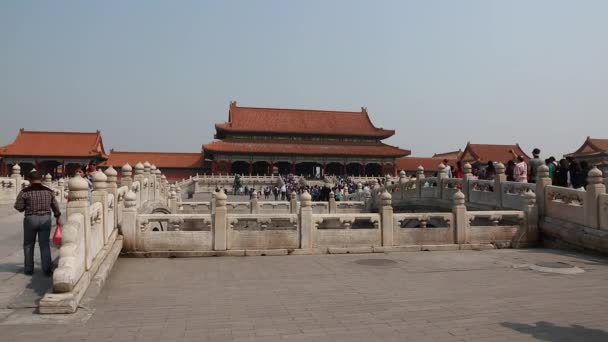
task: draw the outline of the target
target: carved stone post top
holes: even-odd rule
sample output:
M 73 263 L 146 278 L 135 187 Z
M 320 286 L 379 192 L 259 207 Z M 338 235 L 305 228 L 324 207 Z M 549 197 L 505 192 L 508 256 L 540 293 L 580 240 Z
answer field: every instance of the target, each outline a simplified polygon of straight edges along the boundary
M 69 188 L 68 198 L 72 201 L 84 201 L 88 200 L 89 188 L 88 182 L 82 177 L 77 175 L 68 181 L 68 190 Z
M 309 194 L 307 190 L 304 190 L 300 197 L 301 205 L 303 207 L 311 207 L 312 205 L 312 198 L 310 194 Z
M 177 193 L 173 190 L 172 189 L 169 193 L 169 199 L 175 199 L 177 197 Z
M 149 173 L 151 165 L 148 161 L 145 161 L 143 164 L 144 169 L 145 173 Z
M 216 208 L 219 207 L 225 207 L 226 205 L 227 196 L 223 191 L 219 191 L 221 192 L 216 193 L 215 199 L 216 203 Z
M 52 175 L 51 177 L 50 173 L 47 173 L 45 176 L 45 181 L 47 182 L 51 182 L 52 180 Z
M 549 168 L 547 165 L 543 164 L 541 165 L 540 165 L 537 171 L 537 176 L 540 178 L 549 178 Z
M 596 167 L 598 166 L 594 166 L 588 173 L 587 181 L 589 185 L 594 184 L 601 184 L 602 182 L 602 172 Z
M 441 162 L 438 166 L 438 171 L 441 172 L 445 171 L 446 166 L 442 163 Z
M 135 165 L 134 169 L 135 175 L 140 175 L 144 173 L 144 165 L 140 162 L 139 162 Z
M 418 175 L 423 174 L 424 174 L 424 167 L 421 165 L 420 164 L 417 168 L 417 173 Z
M 472 165 L 468 162 L 466 162 L 463 167 L 465 175 L 466 174 L 472 174 Z
M 102 172 L 98 170 L 93 175 L 93 186 L 94 190 L 103 190 L 107 188 L 107 176 Z
M 61 187 L 63 187 L 65 183 L 64 179 L 62 178 L 61 177 L 58 181 L 58 185 Z
M 360 182 L 358 182 L 357 185 L 357 189 L 361 189 L 359 190 L 363 189 L 363 184 Z
M 104 174 L 108 177 L 116 177 L 118 173 L 117 172 L 112 166 L 109 166 L 104 172 Z
M 384 206 L 391 206 L 392 204 L 392 196 L 387 190 L 383 190 L 385 191 L 381 194 L 381 199 L 383 207 Z
M 21 171 L 21 169 L 19 165 L 18 164 L 14 164 L 16 165 L 13 165 L 12 170 L 12 175 L 20 175 Z
M 161 176 L 161 180 L 166 181 L 166 177 L 163 173 Z
M 175 191 L 177 187 L 176 186 L 175 184 L 170 184 L 170 191 Z
M 536 202 L 536 195 L 535 193 L 531 191 L 528 191 L 524 193 L 524 197 L 526 201 L 526 202 L 529 206 L 533 206 Z
M 157 169 L 156 165 L 152 164 L 150 166 L 150 170 L 157 170 Z
M 399 172 L 399 182 L 402 183 L 406 182 L 407 180 L 406 174 L 403 170 Z
M 454 195 L 453 197 L 454 205 L 458 206 L 466 204 L 465 203 L 465 195 L 459 189 Z
M 496 174 L 504 174 L 505 172 L 505 167 L 503 163 L 501 162 L 497 162 L 495 166 L 495 170 Z
M 132 208 L 136 206 L 137 196 L 133 191 L 129 190 L 124 196 L 125 208 Z
M 124 176 L 125 175 L 128 173 L 130 176 L 133 169 L 130 165 L 131 164 L 127 163 L 122 166 L 121 170 Z
M 295 191 L 292 191 L 290 195 L 290 197 L 292 200 L 296 200 L 297 198 L 297 196 Z

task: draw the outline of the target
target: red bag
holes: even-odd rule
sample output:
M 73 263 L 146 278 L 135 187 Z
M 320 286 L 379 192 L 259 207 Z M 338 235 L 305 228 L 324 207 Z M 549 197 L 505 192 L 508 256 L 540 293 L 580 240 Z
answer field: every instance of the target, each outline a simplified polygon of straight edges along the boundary
M 53 243 L 57 246 L 61 246 L 62 240 L 62 226 L 57 222 L 55 231 L 52 238 Z

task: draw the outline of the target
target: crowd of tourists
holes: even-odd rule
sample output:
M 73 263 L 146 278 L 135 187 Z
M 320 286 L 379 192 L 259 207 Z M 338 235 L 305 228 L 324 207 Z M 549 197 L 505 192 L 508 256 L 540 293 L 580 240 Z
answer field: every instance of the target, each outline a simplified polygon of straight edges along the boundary
M 547 165 L 549 170 L 549 176 L 552 180 L 553 185 L 578 189 L 585 189 L 587 183 L 586 178 L 590 169 L 589 164 L 585 161 L 579 162 L 571 157 L 562 158 L 558 161 L 552 156 L 544 160 L 540 158 L 541 149 L 535 148 L 532 152 L 533 158 L 526 161 L 524 157 L 516 154 L 513 150 L 508 151 L 513 155 L 512 159 L 508 160 L 505 166 L 506 181 L 510 181 L 526 183 L 535 183 L 536 181 L 538 170 L 541 165 Z M 476 164 L 472 166 L 472 175 L 473 179 L 494 180 L 496 175 L 496 161 L 489 161 L 485 164 Z M 454 169 L 449 164 L 447 158 L 443 162 L 446 166 L 446 172 L 449 178 L 462 178 L 464 175 L 464 169 L 461 161 L 457 161 Z

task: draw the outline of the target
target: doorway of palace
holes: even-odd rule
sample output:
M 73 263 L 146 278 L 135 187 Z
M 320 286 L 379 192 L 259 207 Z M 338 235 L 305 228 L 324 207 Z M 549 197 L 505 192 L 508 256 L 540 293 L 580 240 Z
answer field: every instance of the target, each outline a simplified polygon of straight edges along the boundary
M 291 163 L 284 161 L 274 162 L 274 166 L 279 175 L 286 175 L 292 173 L 291 167 Z
M 348 163 L 346 167 L 346 174 L 350 176 L 362 176 L 363 172 L 362 173 L 363 167 L 361 164 L 357 163 Z
M 381 165 L 376 163 L 368 163 L 365 168 L 367 177 L 368 176 L 372 176 L 376 177 L 383 176 L 382 173 L 383 170 Z
M 328 175 L 343 175 L 344 171 L 343 169 L 343 165 L 341 163 L 333 162 L 332 163 L 328 163 L 326 166 L 326 170 L 325 174 Z
M 245 175 L 249 175 L 250 168 L 250 164 L 248 162 L 242 161 L 233 161 L 231 167 L 231 173 L 234 174 Z
M 321 164 L 314 162 L 304 162 L 296 164 L 296 173 L 297 175 L 301 175 L 307 178 L 320 178 L 321 174 Z
M 253 163 L 252 174 L 253 175 L 269 175 L 271 171 L 272 172 L 269 168 L 271 164 L 265 161 L 258 161 Z

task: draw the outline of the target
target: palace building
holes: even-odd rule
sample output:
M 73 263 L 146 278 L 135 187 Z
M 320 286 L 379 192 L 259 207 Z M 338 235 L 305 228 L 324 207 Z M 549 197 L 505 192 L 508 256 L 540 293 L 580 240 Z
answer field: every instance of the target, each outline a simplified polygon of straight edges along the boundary
M 92 132 L 68 132 L 46 131 L 29 131 L 21 128 L 13 143 L 0 147 L 0 175 L 7 175 L 14 164 L 19 164 L 24 175 L 34 168 L 44 174 L 50 174 L 55 178 L 71 175 L 74 169 L 84 166 L 91 162 L 98 163 L 107 159 L 100 131 Z
M 289 173 L 308 176 L 335 175 L 342 174 L 376 176 L 390 174 L 397 175 L 397 158 L 409 155 L 410 151 L 386 144 L 381 141 L 394 135 L 395 131 L 375 127 L 370 119 L 366 107 L 359 112 L 266 108 L 239 107 L 236 102 L 231 102 L 227 122 L 215 124 L 216 140 L 203 146 L 204 158 L 211 160 L 212 173 L 266 175 L 274 173 L 285 174 Z
M 116 151 L 111 149 L 107 160 L 100 164 L 101 167 L 107 167 L 112 166 L 119 172 L 124 164 L 129 164 L 134 167 L 138 162 L 144 162 L 146 161 L 160 169 L 169 181 L 175 181 L 192 176 L 198 173 L 203 173 L 210 170 L 205 170 L 203 156 L 201 152 L 196 153 L 174 152 L 143 152 L 121 151 Z

